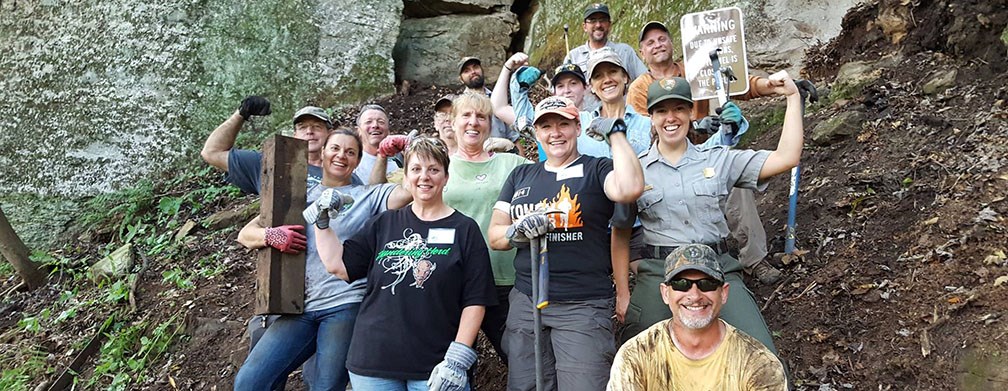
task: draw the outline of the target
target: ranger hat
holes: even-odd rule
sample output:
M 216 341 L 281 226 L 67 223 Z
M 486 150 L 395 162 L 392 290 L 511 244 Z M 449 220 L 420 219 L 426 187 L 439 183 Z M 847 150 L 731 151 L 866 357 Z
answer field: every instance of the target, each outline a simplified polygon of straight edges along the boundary
M 564 63 L 555 69 L 554 75 L 550 81 L 551 86 L 555 86 L 557 82 L 558 78 L 564 74 L 570 74 L 574 76 L 581 81 L 583 84 L 587 84 L 587 80 L 583 72 L 579 66 L 575 64 L 571 63 Z
M 611 17 L 608 6 L 602 3 L 592 3 L 587 6 L 584 12 L 583 19 L 588 19 L 592 14 L 597 13 L 604 13 L 607 17 Z
M 655 29 L 659 29 L 665 32 L 665 33 L 669 33 L 669 31 L 665 25 L 661 22 L 657 21 L 650 21 L 645 24 L 642 28 L 639 35 L 639 42 L 643 42 L 646 33 L 651 30 Z
M 536 124 L 544 115 L 551 114 L 557 114 L 562 116 L 567 119 L 574 119 L 579 116 L 579 112 L 573 101 L 565 97 L 559 96 L 552 96 L 542 100 L 536 107 L 533 124 Z
M 724 274 L 717 259 L 718 255 L 711 247 L 703 244 L 689 244 L 677 248 L 668 255 L 665 260 L 665 270 L 664 281 L 667 283 L 680 273 L 689 270 L 697 270 L 719 281 L 724 282 Z
M 671 99 L 681 100 L 693 104 L 692 96 L 690 86 L 684 78 L 678 77 L 667 79 L 662 79 L 656 80 L 649 85 L 647 96 L 647 108 L 649 113 L 655 105 L 660 102 Z
M 293 117 L 293 123 L 297 124 L 302 117 L 309 116 L 314 117 L 321 120 L 325 123 L 327 127 L 332 127 L 332 123 L 330 118 L 324 109 L 314 106 L 307 106 L 302 108 L 295 113 Z
M 458 73 L 461 74 L 464 68 L 467 64 L 471 62 L 475 62 L 479 65 L 481 66 L 481 61 L 478 57 L 466 56 L 468 57 L 463 57 L 458 63 Z
M 629 74 L 623 64 L 618 54 L 614 50 L 609 47 L 604 47 L 591 53 L 588 60 L 587 80 L 591 80 L 595 68 L 602 63 L 611 63 L 621 68 L 629 80 Z

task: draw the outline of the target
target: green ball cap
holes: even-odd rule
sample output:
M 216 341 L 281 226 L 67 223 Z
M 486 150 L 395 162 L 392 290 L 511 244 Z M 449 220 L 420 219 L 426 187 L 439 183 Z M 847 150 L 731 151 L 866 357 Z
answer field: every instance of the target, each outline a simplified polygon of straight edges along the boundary
M 667 79 L 662 79 L 656 80 L 649 85 L 647 97 L 647 108 L 649 113 L 657 103 L 671 99 L 681 100 L 693 104 L 691 89 L 685 78 L 678 77 Z

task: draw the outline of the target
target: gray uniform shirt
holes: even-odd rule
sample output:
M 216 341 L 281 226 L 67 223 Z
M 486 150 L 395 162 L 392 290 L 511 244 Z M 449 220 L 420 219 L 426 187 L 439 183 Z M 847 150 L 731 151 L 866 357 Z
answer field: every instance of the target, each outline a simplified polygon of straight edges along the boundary
M 725 146 L 716 146 L 702 151 L 689 142 L 686 151 L 680 161 L 674 164 L 664 159 L 654 144 L 640 159 L 644 174 L 645 185 L 644 192 L 636 202 L 637 214 L 643 226 L 643 237 L 646 244 L 656 246 L 675 246 L 690 243 L 715 243 L 730 234 L 724 215 L 725 202 L 732 187 L 738 187 L 763 191 L 768 184 L 759 182 L 759 173 L 771 151 L 735 150 Z M 624 221 L 614 225 L 629 227 L 628 222 Z M 633 223 L 634 213 L 629 213 L 629 224 Z

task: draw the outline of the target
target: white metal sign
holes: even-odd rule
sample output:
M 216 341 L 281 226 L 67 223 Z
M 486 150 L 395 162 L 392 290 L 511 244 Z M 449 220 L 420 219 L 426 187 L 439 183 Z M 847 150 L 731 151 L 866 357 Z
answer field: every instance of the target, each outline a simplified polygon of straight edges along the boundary
M 730 83 L 727 95 L 738 95 L 746 93 L 749 89 L 747 61 L 742 12 L 737 6 L 683 15 L 680 22 L 686 78 L 689 82 L 694 100 L 707 99 L 718 97 L 723 101 L 725 96 L 719 97 L 717 78 L 724 76 L 724 72 L 716 76 L 713 67 L 714 63 L 720 63 L 720 68 L 729 68 L 737 80 Z

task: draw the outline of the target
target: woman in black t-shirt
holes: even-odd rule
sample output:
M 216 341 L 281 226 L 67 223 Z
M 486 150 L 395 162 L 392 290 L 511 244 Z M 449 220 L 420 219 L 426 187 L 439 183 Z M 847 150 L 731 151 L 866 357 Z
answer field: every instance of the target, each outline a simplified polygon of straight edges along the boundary
M 488 250 L 476 222 L 444 204 L 442 194 L 448 178 L 448 149 L 437 139 L 417 138 L 406 149 L 404 185 L 413 196 L 414 202 L 407 207 L 388 211 L 373 218 L 359 231 L 343 243 L 333 230 L 316 228 L 318 248 L 323 263 L 329 272 L 347 281 L 367 278 L 367 285 L 350 348 L 347 364 L 354 390 L 469 389 L 466 372 L 476 361 L 476 352 L 472 348 L 487 306 L 496 304 Z

